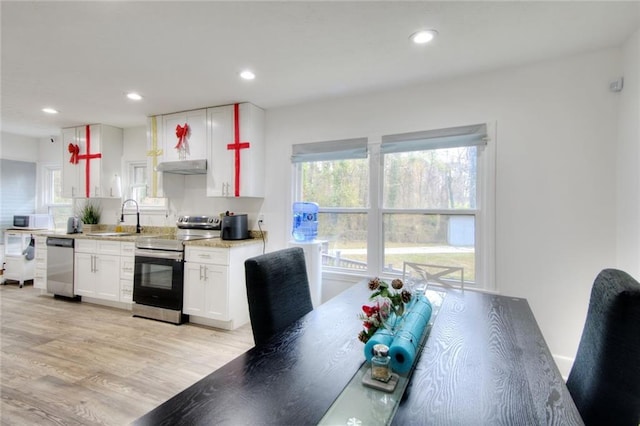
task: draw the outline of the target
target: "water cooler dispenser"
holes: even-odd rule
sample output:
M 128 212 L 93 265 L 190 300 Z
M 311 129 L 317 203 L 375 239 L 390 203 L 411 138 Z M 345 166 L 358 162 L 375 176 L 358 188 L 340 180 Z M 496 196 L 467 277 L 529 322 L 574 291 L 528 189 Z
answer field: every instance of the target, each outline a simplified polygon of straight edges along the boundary
M 301 247 L 304 252 L 308 278 L 312 302 L 314 309 L 322 303 L 322 246 L 325 241 L 315 240 L 305 242 L 291 241 L 289 244 L 290 247 Z

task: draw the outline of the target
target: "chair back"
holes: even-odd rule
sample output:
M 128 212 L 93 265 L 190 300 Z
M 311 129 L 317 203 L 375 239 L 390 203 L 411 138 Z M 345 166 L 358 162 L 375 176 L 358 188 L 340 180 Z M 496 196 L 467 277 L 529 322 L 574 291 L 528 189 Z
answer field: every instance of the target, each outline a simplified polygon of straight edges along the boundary
M 256 346 L 264 344 L 276 333 L 284 329 L 309 312 L 313 310 L 303 248 L 293 247 L 272 252 L 262 255 L 247 259 L 245 265 L 246 286 L 250 317 L 254 339 Z
M 625 272 L 613 269 L 605 269 L 597 277 L 592 288 L 586 320 L 575 360 L 567 380 L 567 387 L 586 425 L 622 425 L 637 426 L 640 422 L 640 284 Z

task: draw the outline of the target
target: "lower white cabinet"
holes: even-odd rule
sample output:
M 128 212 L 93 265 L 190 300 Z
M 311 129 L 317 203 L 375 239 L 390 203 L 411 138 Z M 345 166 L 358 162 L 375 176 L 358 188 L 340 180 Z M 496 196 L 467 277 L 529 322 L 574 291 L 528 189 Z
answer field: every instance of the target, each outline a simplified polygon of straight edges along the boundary
M 36 288 L 46 290 L 47 286 L 47 246 L 46 244 L 47 236 L 35 236 L 35 265 L 33 285 Z
M 121 245 L 120 272 L 120 302 L 133 303 L 133 281 L 135 266 L 135 243 L 131 242 L 123 242 Z
M 191 315 L 191 322 L 198 322 L 198 318 L 213 320 L 217 323 L 210 324 L 221 328 L 234 329 L 246 324 L 249 320 L 245 281 L 244 261 L 248 258 L 261 254 L 261 244 L 249 244 L 230 248 L 215 248 L 187 246 L 185 252 L 184 296 L 183 313 Z
M 83 239 L 76 239 L 75 246 L 74 289 L 75 294 L 104 300 L 120 301 L 120 242 Z

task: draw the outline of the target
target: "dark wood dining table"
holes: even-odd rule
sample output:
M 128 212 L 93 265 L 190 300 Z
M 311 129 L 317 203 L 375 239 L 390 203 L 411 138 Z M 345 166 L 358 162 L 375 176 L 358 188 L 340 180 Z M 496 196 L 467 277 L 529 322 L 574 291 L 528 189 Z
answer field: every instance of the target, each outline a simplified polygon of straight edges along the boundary
M 470 290 L 446 289 L 446 295 L 392 422 L 399 425 L 579 425 L 583 423 L 559 372 L 528 304 L 525 299 L 483 293 Z M 316 308 L 265 345 L 252 348 L 135 421 L 135 425 L 207 425 L 318 424 L 365 361 L 362 343 L 356 337 L 362 326 L 358 316 L 370 293 L 364 280 Z

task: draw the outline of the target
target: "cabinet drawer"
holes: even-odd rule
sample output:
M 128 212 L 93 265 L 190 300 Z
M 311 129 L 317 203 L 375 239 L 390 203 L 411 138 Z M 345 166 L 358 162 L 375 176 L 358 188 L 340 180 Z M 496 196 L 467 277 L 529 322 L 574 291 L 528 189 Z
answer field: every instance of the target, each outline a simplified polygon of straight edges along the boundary
M 96 240 L 82 239 L 75 239 L 75 252 L 90 253 L 95 253 L 96 249 L 96 245 L 97 241 Z
M 97 241 L 96 248 L 96 252 L 99 254 L 107 254 L 120 255 L 121 247 L 121 243 L 113 241 Z
M 35 257 L 36 264 L 42 264 L 46 266 L 47 254 L 47 250 L 43 250 L 36 248 Z
M 186 247 L 185 254 L 185 260 L 188 262 L 197 262 L 210 264 L 225 265 L 229 265 L 229 249 L 198 248 L 192 247 Z
M 121 243 L 121 250 L 120 254 L 123 256 L 129 256 L 133 257 L 135 254 L 135 243 L 131 242 L 125 242 Z
M 47 273 L 46 269 L 40 268 L 38 267 L 34 269 L 34 279 L 46 279 L 47 275 Z
M 125 280 L 121 280 L 120 285 L 120 300 L 121 302 L 132 303 L 133 301 L 133 283 Z
M 120 267 L 121 275 L 120 275 L 121 279 L 131 280 L 133 283 L 133 278 L 135 267 L 135 261 L 133 257 L 122 257 L 120 262 L 121 268 Z

